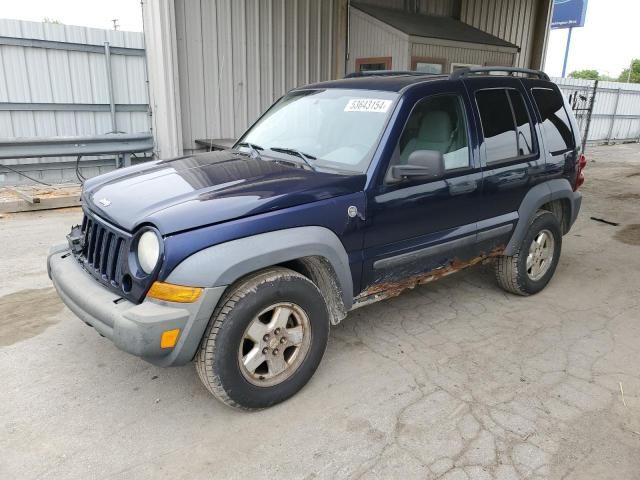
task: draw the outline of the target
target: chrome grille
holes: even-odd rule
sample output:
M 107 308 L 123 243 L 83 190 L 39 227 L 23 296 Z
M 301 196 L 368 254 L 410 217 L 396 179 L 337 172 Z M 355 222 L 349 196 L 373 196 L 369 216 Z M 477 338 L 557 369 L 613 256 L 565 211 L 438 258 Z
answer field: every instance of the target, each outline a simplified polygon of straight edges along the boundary
M 89 272 L 99 279 L 114 286 L 119 286 L 123 274 L 121 266 L 121 262 L 126 261 L 126 237 L 119 232 L 100 221 L 100 220 L 85 214 L 82 225 L 82 233 L 84 237 L 84 242 L 81 256 L 81 260 Z

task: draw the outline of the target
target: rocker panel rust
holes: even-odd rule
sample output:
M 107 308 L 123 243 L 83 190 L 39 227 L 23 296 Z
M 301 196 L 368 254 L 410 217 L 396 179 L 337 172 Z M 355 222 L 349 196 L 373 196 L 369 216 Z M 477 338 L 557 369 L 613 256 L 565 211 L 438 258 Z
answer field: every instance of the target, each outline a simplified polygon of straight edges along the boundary
M 429 283 L 473 266 L 503 255 L 505 248 L 504 244 L 486 253 L 484 251 L 479 255 L 463 261 L 455 258 L 444 265 L 430 271 L 416 275 L 411 276 L 396 282 L 382 282 L 372 285 L 359 294 L 354 301 L 353 309 L 383 300 L 395 297 L 399 295 L 405 290 L 414 288 L 419 285 Z

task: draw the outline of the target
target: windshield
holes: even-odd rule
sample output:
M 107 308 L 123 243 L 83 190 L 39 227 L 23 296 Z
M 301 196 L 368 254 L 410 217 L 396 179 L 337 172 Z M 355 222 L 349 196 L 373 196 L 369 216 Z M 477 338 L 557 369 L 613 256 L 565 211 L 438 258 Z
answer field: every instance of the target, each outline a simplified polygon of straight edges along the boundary
M 288 149 L 290 156 L 293 149 L 299 158 L 301 152 L 317 169 L 332 169 L 362 173 L 366 171 L 380 135 L 392 110 L 393 103 L 398 94 L 392 92 L 338 89 L 306 90 L 290 92 L 279 101 L 237 142 L 251 145 L 256 148 L 265 156 L 283 156 L 283 151 Z

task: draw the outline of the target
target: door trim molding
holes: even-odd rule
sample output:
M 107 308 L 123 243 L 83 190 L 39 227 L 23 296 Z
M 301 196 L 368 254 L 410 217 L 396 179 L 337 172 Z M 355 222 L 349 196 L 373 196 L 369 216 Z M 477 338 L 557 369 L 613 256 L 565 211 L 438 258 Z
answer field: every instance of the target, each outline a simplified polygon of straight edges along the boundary
M 391 267 L 394 267 L 419 260 L 428 257 L 440 254 L 449 250 L 471 246 L 477 243 L 507 234 L 513 230 L 514 224 L 507 224 L 479 232 L 474 232 L 465 236 L 426 247 L 381 259 L 374 261 L 373 266 L 374 270 L 378 270 Z

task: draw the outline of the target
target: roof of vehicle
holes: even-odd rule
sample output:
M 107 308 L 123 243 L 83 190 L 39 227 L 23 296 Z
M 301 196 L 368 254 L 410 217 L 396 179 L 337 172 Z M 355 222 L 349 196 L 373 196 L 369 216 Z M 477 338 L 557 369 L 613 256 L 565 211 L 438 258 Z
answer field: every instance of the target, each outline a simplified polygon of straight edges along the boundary
M 321 82 L 300 87 L 300 89 L 333 88 L 373 90 L 397 92 L 413 84 L 431 81 L 446 80 L 450 77 L 447 75 L 436 75 L 428 74 L 420 75 L 400 73 L 396 75 L 369 75 L 360 77 L 346 78 Z
M 542 71 L 516 67 L 498 67 L 481 67 L 457 71 L 449 75 L 445 74 L 431 74 L 414 71 L 398 71 L 388 70 L 357 72 L 341 79 L 325 81 L 299 87 L 296 90 L 334 88 L 372 90 L 398 92 L 412 85 L 440 81 L 454 81 L 462 79 L 469 80 L 476 78 L 490 78 L 497 74 L 494 78 L 509 79 L 514 80 L 518 79 L 523 80 L 527 77 L 551 83 L 550 79 L 547 74 Z

